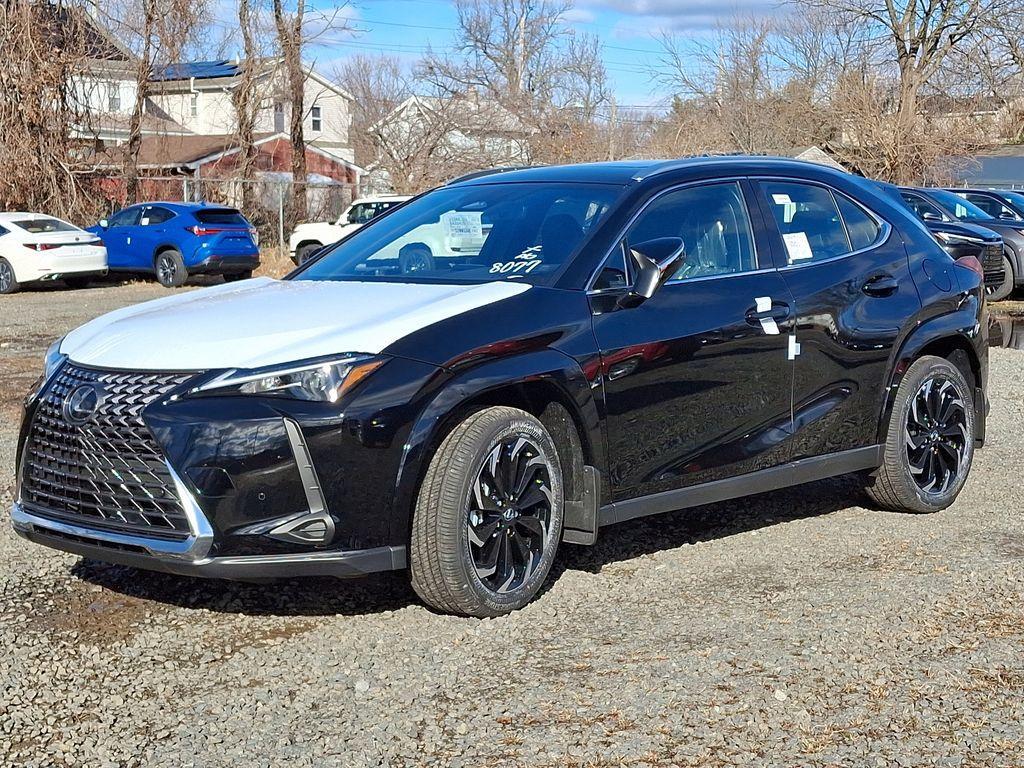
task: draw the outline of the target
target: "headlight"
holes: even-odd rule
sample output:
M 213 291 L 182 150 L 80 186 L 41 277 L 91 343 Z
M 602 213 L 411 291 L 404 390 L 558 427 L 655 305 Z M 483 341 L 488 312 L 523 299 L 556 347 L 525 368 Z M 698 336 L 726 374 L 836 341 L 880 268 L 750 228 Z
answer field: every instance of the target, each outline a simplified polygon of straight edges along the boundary
M 933 233 L 937 239 L 946 244 L 961 244 L 984 245 L 986 241 L 982 239 L 965 235 L 944 232 Z
M 192 393 L 215 395 L 249 395 L 270 396 L 329 403 L 337 402 L 343 395 L 384 363 L 386 358 L 367 355 L 349 355 L 339 358 L 324 358 L 259 369 L 232 369 L 198 386 Z
M 44 356 L 44 370 L 42 374 L 33 384 L 26 398 L 26 405 L 34 400 L 41 392 L 47 383 L 67 358 L 67 355 L 60 353 L 60 346 L 63 340 L 63 336 L 51 344 Z

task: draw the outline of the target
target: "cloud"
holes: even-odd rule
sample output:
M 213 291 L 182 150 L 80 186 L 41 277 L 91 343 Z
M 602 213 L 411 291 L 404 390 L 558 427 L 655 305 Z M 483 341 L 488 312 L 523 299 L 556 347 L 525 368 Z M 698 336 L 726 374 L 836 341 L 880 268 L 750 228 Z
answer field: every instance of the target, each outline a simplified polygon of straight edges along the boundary
M 728 3 L 714 0 L 589 0 L 584 4 L 587 8 L 608 10 L 627 17 L 624 23 L 616 25 L 618 34 L 629 32 L 632 37 L 649 36 L 652 30 L 658 28 L 675 32 L 696 32 L 703 31 L 725 24 L 736 18 L 760 18 L 782 14 L 778 0 L 734 0 Z
M 570 23 L 582 23 L 587 24 L 595 21 L 595 13 L 585 8 L 574 7 L 567 10 L 562 16 L 564 20 Z

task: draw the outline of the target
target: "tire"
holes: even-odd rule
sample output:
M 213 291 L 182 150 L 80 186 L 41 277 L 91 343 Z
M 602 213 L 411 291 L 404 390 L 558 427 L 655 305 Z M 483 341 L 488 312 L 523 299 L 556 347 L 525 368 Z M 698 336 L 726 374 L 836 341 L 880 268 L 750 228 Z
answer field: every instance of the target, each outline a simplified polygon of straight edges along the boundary
M 188 278 L 188 272 L 185 266 L 180 252 L 175 249 L 168 249 L 157 254 L 154 264 L 157 280 L 162 285 L 169 288 L 182 286 Z
M 973 458 L 975 443 L 975 414 L 972 389 L 961 370 L 944 358 L 924 356 L 911 365 L 898 388 L 890 420 L 882 465 L 869 479 L 866 490 L 871 499 L 882 508 L 903 512 L 927 513 L 939 511 L 953 503 L 967 479 Z
M 74 290 L 79 290 L 87 288 L 91 282 L 91 277 L 87 276 L 68 276 L 63 278 L 64 283 L 70 288 Z
M 6 259 L 0 258 L 0 294 L 12 294 L 20 291 L 20 285 L 16 278 L 13 268 Z
M 502 616 L 527 604 L 536 595 L 549 575 L 563 529 L 564 499 L 562 467 L 553 439 L 538 419 L 522 410 L 508 407 L 491 407 L 470 414 L 452 430 L 435 453 L 418 492 L 411 533 L 410 568 L 412 586 L 425 603 L 442 612 L 480 617 Z M 509 466 L 522 485 L 518 493 L 503 494 L 498 482 L 490 483 L 495 464 L 499 479 Z M 518 508 L 507 500 L 525 501 L 533 498 L 535 506 Z
M 224 274 L 224 278 L 225 282 L 233 282 L 252 278 L 253 274 L 253 270 L 249 269 L 244 271 Z
M 318 243 L 310 243 L 300 247 L 297 252 L 297 264 L 300 266 L 308 261 L 312 256 L 324 247 Z
M 1008 253 L 1004 250 L 1003 256 L 1004 278 L 1003 283 L 989 294 L 988 300 L 993 302 L 1003 300 L 1009 297 L 1012 293 L 1014 289 L 1014 281 L 1015 277 L 1011 258 Z
M 432 271 L 435 267 L 435 261 L 432 252 L 426 245 L 420 244 L 411 244 L 402 247 L 399 252 L 399 263 L 402 274 L 408 274 L 425 271 Z

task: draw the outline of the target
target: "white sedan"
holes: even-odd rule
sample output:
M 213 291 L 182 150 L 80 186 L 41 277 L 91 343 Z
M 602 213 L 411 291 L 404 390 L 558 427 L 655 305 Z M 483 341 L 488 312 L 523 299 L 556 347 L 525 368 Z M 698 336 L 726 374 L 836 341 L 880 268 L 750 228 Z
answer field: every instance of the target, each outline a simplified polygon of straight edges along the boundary
M 105 246 L 99 237 L 60 219 L 36 213 L 0 212 L 0 294 L 15 293 L 24 283 L 62 279 L 71 287 L 83 287 L 91 276 L 107 274 L 107 255 Z

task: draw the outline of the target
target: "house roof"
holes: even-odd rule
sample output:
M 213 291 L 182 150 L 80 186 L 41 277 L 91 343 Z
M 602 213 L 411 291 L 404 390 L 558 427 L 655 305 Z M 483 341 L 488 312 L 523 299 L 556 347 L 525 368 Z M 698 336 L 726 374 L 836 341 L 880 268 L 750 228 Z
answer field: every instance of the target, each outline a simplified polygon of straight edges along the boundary
M 449 120 L 453 128 L 468 134 L 481 135 L 492 134 L 514 134 L 526 136 L 533 130 L 509 110 L 494 100 L 471 93 L 443 99 L 435 97 L 412 96 L 401 103 L 386 117 L 370 128 L 376 128 L 413 112 L 418 112 L 426 118 L 436 117 Z
M 240 65 L 238 61 L 228 60 L 217 60 L 213 61 L 202 61 L 173 63 L 154 71 L 152 79 L 159 81 L 178 80 L 195 78 L 202 79 L 225 77 L 232 78 L 238 76 L 240 71 Z
M 161 90 L 171 92 L 183 89 L 192 89 L 198 80 L 207 87 L 231 87 L 236 79 L 241 75 L 246 62 L 238 60 L 212 60 L 210 61 L 180 62 L 172 63 L 153 72 L 152 81 L 161 84 Z M 307 78 L 351 101 L 353 96 L 337 84 L 332 82 L 312 69 L 306 68 Z M 271 57 L 260 60 L 260 77 L 270 76 L 282 63 L 282 57 Z
M 49 16 L 49 22 L 46 29 L 50 45 L 56 49 L 82 50 L 91 59 L 96 60 L 125 62 L 133 60 L 131 52 L 112 35 L 101 22 L 84 9 L 65 4 L 41 3 L 38 9 Z

